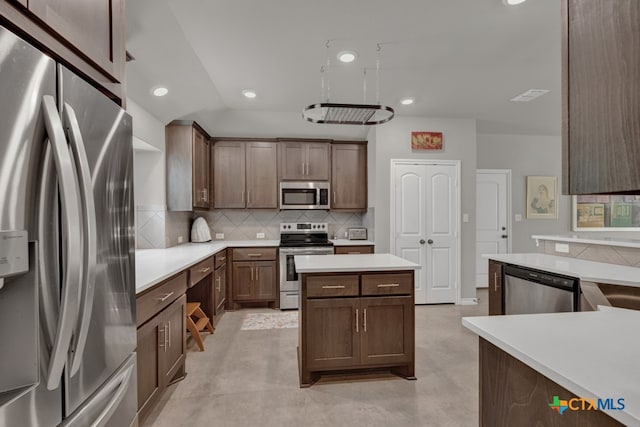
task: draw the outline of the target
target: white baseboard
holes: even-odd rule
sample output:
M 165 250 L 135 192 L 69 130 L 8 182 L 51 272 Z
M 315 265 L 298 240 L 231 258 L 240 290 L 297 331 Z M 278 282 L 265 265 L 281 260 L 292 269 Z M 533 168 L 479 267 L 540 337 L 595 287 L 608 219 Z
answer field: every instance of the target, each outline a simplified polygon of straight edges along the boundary
M 478 303 L 478 298 L 461 298 L 457 303 L 457 305 L 477 305 Z

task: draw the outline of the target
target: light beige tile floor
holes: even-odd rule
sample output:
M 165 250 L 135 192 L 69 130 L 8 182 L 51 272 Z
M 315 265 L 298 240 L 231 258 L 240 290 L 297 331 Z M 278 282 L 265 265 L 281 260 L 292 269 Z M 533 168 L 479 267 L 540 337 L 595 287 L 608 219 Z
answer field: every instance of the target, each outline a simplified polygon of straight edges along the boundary
M 478 426 L 478 358 L 477 337 L 461 325 L 461 317 L 487 314 L 487 291 L 478 291 L 480 302 L 477 306 L 437 305 L 416 307 L 416 382 L 393 377 L 347 382 L 322 382 L 306 389 L 299 389 L 297 370 L 297 329 L 240 330 L 244 316 L 251 310 L 242 310 L 225 314 L 213 335 L 205 338 L 206 352 L 198 352 L 195 346 L 191 344 L 187 357 L 188 378 L 170 387 L 143 427 L 186 426 L 370 426 Z

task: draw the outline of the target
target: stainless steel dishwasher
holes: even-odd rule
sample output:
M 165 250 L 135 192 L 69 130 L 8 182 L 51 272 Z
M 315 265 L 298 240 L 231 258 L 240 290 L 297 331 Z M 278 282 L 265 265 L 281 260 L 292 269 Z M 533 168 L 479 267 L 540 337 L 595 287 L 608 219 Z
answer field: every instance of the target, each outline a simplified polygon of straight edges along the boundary
M 507 265 L 504 269 L 504 302 L 505 314 L 526 314 L 580 311 L 580 284 L 577 278 L 516 266 Z

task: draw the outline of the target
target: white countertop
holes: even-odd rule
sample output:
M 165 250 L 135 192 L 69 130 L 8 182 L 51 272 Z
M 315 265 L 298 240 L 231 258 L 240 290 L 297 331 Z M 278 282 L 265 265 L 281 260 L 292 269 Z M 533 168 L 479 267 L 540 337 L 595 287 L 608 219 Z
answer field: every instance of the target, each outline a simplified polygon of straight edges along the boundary
M 610 308 L 604 311 L 524 315 L 469 317 L 462 318 L 463 325 L 496 346 L 578 396 L 588 398 L 624 398 L 625 410 L 605 411 L 608 415 L 626 425 L 640 425 L 640 370 L 637 365 L 640 358 L 640 343 L 638 332 L 640 321 L 640 311 Z
M 376 244 L 372 241 L 366 240 L 358 240 L 338 239 L 330 239 L 330 243 L 331 242 L 336 246 L 365 246 L 374 245 Z
M 388 253 L 379 253 L 377 254 L 329 255 L 296 255 L 294 258 L 295 266 L 297 273 L 342 272 L 371 271 L 388 271 L 411 270 L 420 269 L 419 265 Z
M 631 238 L 591 235 L 568 234 L 566 235 L 532 235 L 532 239 L 576 243 L 580 243 L 602 245 L 623 247 L 640 248 L 640 240 Z
M 575 277 L 585 281 L 600 283 L 616 284 L 630 286 L 640 287 L 640 268 L 591 261 L 539 253 L 522 253 L 518 254 L 487 254 L 482 256 L 487 258 L 502 262 Z
M 228 247 L 279 247 L 280 240 L 251 240 L 249 241 L 215 241 L 204 243 L 188 243 L 164 249 L 147 249 L 135 251 L 136 277 L 136 294 L 141 292 L 185 269 Z

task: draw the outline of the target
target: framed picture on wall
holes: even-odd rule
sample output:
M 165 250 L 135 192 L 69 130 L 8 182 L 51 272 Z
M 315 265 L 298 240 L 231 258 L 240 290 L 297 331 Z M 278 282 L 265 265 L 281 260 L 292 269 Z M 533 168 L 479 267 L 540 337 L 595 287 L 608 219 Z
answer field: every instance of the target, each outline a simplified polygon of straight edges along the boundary
M 640 195 L 580 195 L 572 197 L 572 227 L 574 231 L 640 231 Z
M 526 215 L 527 219 L 558 219 L 557 181 L 557 177 L 553 176 L 526 176 Z
M 443 132 L 438 132 L 420 131 L 418 132 L 411 132 L 411 150 L 443 150 Z

